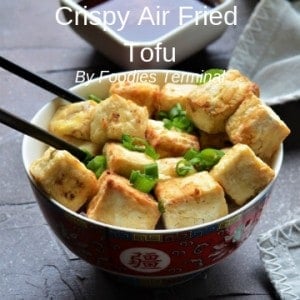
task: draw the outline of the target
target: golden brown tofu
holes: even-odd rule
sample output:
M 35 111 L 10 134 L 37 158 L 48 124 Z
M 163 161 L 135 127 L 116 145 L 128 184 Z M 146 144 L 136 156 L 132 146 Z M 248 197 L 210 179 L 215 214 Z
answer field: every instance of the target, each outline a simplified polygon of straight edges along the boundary
M 165 158 L 159 159 L 156 161 L 158 166 L 159 178 L 161 180 L 169 179 L 174 177 L 178 177 L 177 173 L 176 172 L 176 167 L 177 163 L 183 159 L 183 157 L 167 157 L 169 158 Z
M 139 191 L 132 187 L 126 178 L 116 175 L 109 171 L 105 171 L 99 179 L 100 183 L 99 191 L 88 205 L 87 216 L 92 219 L 105 223 L 126 228 L 143 229 L 154 229 L 160 217 L 160 213 L 158 209 L 158 203 L 149 195 Z
M 161 158 L 168 157 L 174 157 L 183 156 L 188 149 L 192 148 L 199 150 L 200 148 L 199 142 L 196 136 L 183 132 L 172 130 L 165 128 L 163 122 L 154 120 L 149 120 L 146 132 L 146 138 L 148 141 L 155 149 Z
M 94 114 L 97 104 L 96 102 L 92 101 L 83 101 L 79 102 L 65 105 L 59 107 L 55 113 L 49 124 L 49 131 L 56 135 L 60 137 L 68 136 L 83 140 L 90 140 L 90 124 Z
M 145 154 L 129 150 L 125 148 L 120 144 L 116 143 L 106 143 L 103 149 L 103 153 L 106 155 L 108 169 L 115 173 L 129 178 L 132 170 L 138 170 L 143 171 L 145 165 L 149 164 L 154 163 L 154 160 Z
M 73 211 L 77 211 L 96 194 L 98 187 L 98 183 L 95 174 L 89 170 L 77 159 L 68 152 L 63 150 L 56 150 L 52 148 L 49 148 L 42 157 L 33 162 L 30 167 L 30 172 L 37 185 L 39 186 L 52 198 Z
M 110 94 L 117 94 L 127 99 L 129 99 L 141 106 L 146 106 L 150 116 L 154 111 L 160 89 L 159 85 L 145 82 L 139 82 L 121 81 L 112 84 L 110 88 Z
M 132 136 L 144 138 L 148 120 L 148 112 L 146 107 L 140 106 L 133 102 L 115 94 L 98 104 L 94 117 L 91 123 L 91 141 L 100 145 L 104 145 L 109 140 L 121 140 L 123 134 L 127 134 Z
M 213 168 L 210 172 L 211 176 L 223 187 L 226 194 L 238 205 L 242 205 L 247 201 L 255 196 L 273 180 L 274 176 L 274 171 L 265 163 L 259 158 L 255 154 L 248 145 L 241 144 L 237 144 L 225 152 L 225 154 L 218 163 Z
M 161 202 L 164 208 L 163 219 L 165 226 L 167 229 L 188 227 L 212 221 L 228 214 L 228 207 L 224 196 L 224 192 L 221 186 L 205 171 L 181 178 L 174 178 L 158 182 L 155 189 L 156 198 Z
M 246 144 L 255 152 L 255 154 L 265 161 L 269 162 L 273 155 L 278 149 L 283 140 L 289 135 L 290 131 L 286 125 L 273 110 L 265 105 L 254 95 L 253 97 L 244 101 L 233 115 L 229 119 L 226 125 L 226 131 L 233 144 L 241 143 Z
M 198 128 L 208 133 L 214 133 L 225 132 L 225 124 L 227 120 L 235 111 L 242 102 L 252 96 L 254 92 L 257 96 L 259 93 L 257 85 L 256 85 L 238 71 L 236 70 L 229 70 L 222 75 L 214 78 L 202 85 L 199 85 L 190 95 L 187 101 L 187 107 L 186 105 L 187 114 Z
M 158 98 L 157 105 L 157 111 L 168 111 L 177 104 L 181 105 L 184 110 L 185 108 L 188 97 L 193 90 L 196 89 L 197 85 L 193 84 L 183 84 L 167 83 L 162 88 Z

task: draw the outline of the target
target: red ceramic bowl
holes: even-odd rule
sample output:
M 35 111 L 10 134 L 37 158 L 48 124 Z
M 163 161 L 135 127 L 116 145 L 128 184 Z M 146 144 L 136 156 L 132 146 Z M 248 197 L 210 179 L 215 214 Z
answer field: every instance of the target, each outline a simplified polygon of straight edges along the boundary
M 84 260 L 126 282 L 141 286 L 149 286 L 162 287 L 180 283 L 192 278 L 201 271 L 217 263 L 232 253 L 248 238 L 259 219 L 269 196 L 281 166 L 283 155 L 282 146 L 278 151 L 273 163 L 273 167 L 276 174 L 275 179 L 253 199 L 245 205 L 226 216 L 215 221 L 200 225 L 181 229 L 167 230 L 137 230 L 118 227 L 91 220 L 64 207 L 49 197 L 36 186 L 28 171 L 31 162 L 41 156 L 47 146 L 26 136 L 23 141 L 23 160 L 31 186 L 43 213 L 51 228 L 59 238 L 71 251 Z M 182 83 L 191 82 L 196 74 L 174 71 L 148 70 L 120 73 L 99 78 L 72 88 L 73 92 L 85 97 L 92 93 L 103 97 L 107 96 L 110 83 L 116 80 L 147 80 L 161 84 L 172 81 Z M 32 122 L 42 127 L 46 128 L 61 99 L 55 99 L 37 112 Z

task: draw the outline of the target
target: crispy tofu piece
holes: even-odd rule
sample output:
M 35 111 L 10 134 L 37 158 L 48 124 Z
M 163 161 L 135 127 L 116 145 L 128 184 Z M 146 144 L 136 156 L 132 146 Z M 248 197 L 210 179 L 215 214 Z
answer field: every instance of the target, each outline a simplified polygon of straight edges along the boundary
M 273 110 L 265 105 L 255 96 L 253 96 L 242 103 L 235 113 L 230 117 L 226 125 L 226 131 L 233 144 L 241 143 L 246 144 L 255 152 L 255 154 L 265 161 L 269 162 L 273 155 L 278 149 L 283 140 L 289 135 L 290 131 L 286 125 Z
M 169 179 L 171 178 L 178 177 L 177 173 L 176 172 L 176 167 L 177 163 L 183 159 L 183 157 L 167 157 L 169 158 L 165 158 L 159 159 L 156 161 L 158 166 L 159 178 L 161 180 Z
M 100 145 L 104 145 L 107 140 L 121 140 L 123 134 L 127 134 L 132 136 L 144 138 L 148 120 L 148 112 L 146 107 L 139 106 L 139 105 L 118 95 L 114 94 L 105 100 L 100 102 L 97 107 L 94 117 L 91 123 L 91 136 L 90 134 L 91 141 Z
M 155 149 L 161 158 L 168 157 L 174 157 L 183 156 L 188 149 L 192 148 L 199 150 L 200 148 L 199 142 L 196 136 L 186 133 L 168 129 L 164 127 L 163 121 L 149 120 L 146 132 L 146 138 L 148 141 Z
M 83 140 L 90 140 L 90 124 L 94 114 L 97 104 L 95 101 L 91 101 L 87 100 L 87 101 L 78 102 L 60 106 L 55 113 L 49 124 L 49 131 L 55 135 L 61 137 L 68 136 Z
M 99 179 L 100 184 L 99 191 L 88 205 L 87 216 L 92 219 L 109 224 L 126 228 L 143 229 L 154 229 L 160 217 L 160 213 L 158 207 L 158 203 L 148 194 L 139 191 L 132 187 L 127 179 L 109 171 L 105 171 Z
M 119 81 L 121 82 L 116 82 L 111 85 L 110 90 L 110 94 L 117 94 L 127 99 L 129 99 L 141 106 L 146 106 L 150 115 L 152 115 L 154 111 L 156 105 L 157 99 L 160 89 L 159 85 L 146 82 L 141 82 Z
M 154 163 L 154 160 L 148 156 L 146 154 L 128 150 L 120 144 L 116 143 L 106 143 L 103 149 L 103 153 L 105 154 L 107 162 L 108 169 L 115 173 L 129 178 L 132 170 L 138 170 L 143 171 L 145 165 L 149 164 Z
M 254 197 L 274 179 L 274 171 L 269 166 L 256 156 L 249 146 L 242 144 L 237 144 L 225 152 L 225 154 L 218 163 L 213 168 L 210 172 L 211 176 L 223 187 L 225 192 L 236 204 L 241 206 L 247 201 Z
M 212 221 L 228 214 L 228 207 L 224 196 L 224 192 L 221 186 L 211 177 L 207 171 L 203 171 L 186 177 L 178 178 L 174 178 L 158 182 L 155 189 L 156 198 L 161 202 L 164 208 L 163 219 L 166 228 L 168 229 L 188 227 Z
M 225 125 L 227 120 L 235 111 L 242 102 L 250 97 L 254 94 L 259 94 L 257 85 L 252 82 L 238 71 L 236 70 L 229 70 L 221 75 L 212 79 L 206 83 L 197 87 L 189 96 L 186 107 L 187 114 L 193 122 L 199 129 L 209 133 L 214 133 L 225 132 Z
M 161 90 L 158 98 L 157 105 L 157 110 L 160 111 L 168 111 L 177 104 L 181 104 L 182 108 L 185 109 L 186 107 L 186 102 L 191 92 L 197 88 L 197 85 L 193 84 L 184 84 L 166 83 Z
M 33 162 L 30 167 L 30 172 L 36 183 L 52 198 L 73 211 L 77 211 L 96 194 L 98 187 L 98 183 L 95 174 L 89 170 L 76 158 L 66 151 L 49 148 L 42 157 Z

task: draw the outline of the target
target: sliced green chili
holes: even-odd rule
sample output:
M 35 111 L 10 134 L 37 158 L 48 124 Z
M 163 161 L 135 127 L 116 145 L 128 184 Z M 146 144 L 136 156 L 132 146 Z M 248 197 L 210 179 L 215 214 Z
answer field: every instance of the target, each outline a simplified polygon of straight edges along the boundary
M 200 151 L 194 150 L 196 149 L 191 149 L 186 152 L 184 156 L 184 159 L 178 162 L 176 166 L 176 172 L 178 176 L 185 176 L 194 172 L 195 171 L 202 171 L 206 170 L 208 171 L 216 164 L 217 164 L 222 157 L 225 153 L 221 150 L 211 148 L 207 148 Z
M 153 164 L 149 164 L 144 167 L 144 171 L 146 175 L 150 176 L 156 179 L 159 177 L 158 171 L 158 167 L 157 163 L 151 163 Z
M 92 100 L 98 103 L 100 103 L 102 100 L 97 96 L 93 94 L 91 94 L 88 96 L 88 100 Z
M 122 137 L 122 145 L 127 149 L 132 151 L 143 152 L 150 157 L 154 159 L 158 159 L 159 157 L 155 150 L 145 139 L 137 137 L 133 137 L 129 135 L 124 134 Z
M 146 154 L 150 157 L 155 160 L 159 159 L 160 156 L 159 155 L 152 146 L 148 145 L 145 150 L 145 154 Z
M 171 109 L 168 114 L 169 119 L 173 120 L 176 117 L 180 116 L 185 115 L 185 111 L 184 111 L 179 103 L 177 104 L 172 108 Z
M 158 168 L 157 163 L 153 163 L 153 164 L 146 165 L 144 168 L 144 174 L 139 171 L 133 170 L 131 173 L 130 178 L 130 182 L 133 186 L 135 188 L 145 193 L 150 193 L 156 184 L 158 180 Z
M 199 162 L 201 166 L 202 169 L 207 170 L 211 169 L 215 164 L 217 164 L 224 154 L 224 152 L 223 151 L 211 148 L 207 148 L 200 151 L 199 156 L 200 161 Z
M 106 159 L 104 155 L 98 155 L 91 159 L 86 165 L 87 168 L 94 172 L 97 178 L 99 178 L 102 173 L 106 170 Z
M 132 183 L 133 187 L 140 191 L 145 192 L 143 193 L 148 193 L 152 190 L 155 185 L 157 181 L 157 179 L 155 179 L 152 177 L 145 174 L 143 174 L 139 171 L 132 171 L 132 173 L 130 177 L 130 182 Z
M 185 176 L 189 174 L 195 173 L 195 170 L 192 164 L 188 161 L 184 159 L 182 160 L 180 160 L 176 165 L 176 172 L 178 176 Z
M 179 104 L 176 104 L 175 106 L 171 108 L 168 112 L 162 111 L 160 111 L 157 115 L 158 119 L 163 121 L 164 123 L 164 127 L 168 129 L 173 129 L 190 133 L 194 130 L 194 126 L 193 124 L 186 115 L 186 111 L 181 108 L 183 107 Z
M 141 138 L 135 137 L 133 137 L 129 135 L 124 134 L 122 137 L 122 142 L 123 146 L 129 150 L 134 151 L 140 152 L 144 152 L 148 143 L 147 142 L 146 140 Z
M 189 149 L 186 153 L 185 152 L 184 159 L 188 160 L 192 160 L 191 159 L 196 157 L 199 152 L 200 151 L 198 151 L 193 148 Z

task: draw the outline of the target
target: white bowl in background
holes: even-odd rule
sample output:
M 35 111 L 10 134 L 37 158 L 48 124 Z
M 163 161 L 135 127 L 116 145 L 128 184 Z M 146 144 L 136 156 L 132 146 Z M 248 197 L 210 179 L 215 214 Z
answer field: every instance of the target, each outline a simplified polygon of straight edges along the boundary
M 142 2 L 145 8 L 147 1 L 124 1 L 129 8 L 130 14 L 128 20 L 122 28 L 121 22 L 114 30 L 112 26 L 106 26 L 101 18 L 101 14 L 92 14 L 90 10 L 84 8 L 80 1 L 70 0 L 60 0 L 61 6 L 57 15 L 61 23 L 68 23 L 75 32 L 98 50 L 117 64 L 127 69 L 150 68 L 166 68 L 176 64 L 200 50 L 222 35 L 228 26 L 236 23 L 236 8 L 234 5 L 234 0 L 223 0 L 221 3 L 210 9 L 196 10 L 184 9 L 179 14 L 179 7 L 188 7 L 181 4 L 190 2 L 194 5 L 201 5 L 195 0 L 189 0 L 184 2 L 176 0 L 169 0 L 167 5 L 176 5 L 176 16 L 177 20 L 168 31 L 165 25 L 157 24 L 163 21 L 163 17 L 155 19 L 154 11 L 151 16 L 154 18 L 150 22 L 151 27 L 143 29 L 142 26 L 147 21 L 143 19 L 140 26 L 132 26 L 130 36 L 125 35 L 125 29 L 129 27 L 129 22 L 134 14 L 137 14 L 138 5 Z M 100 1 L 104 11 L 105 6 L 110 7 L 115 0 L 108 1 Z M 170 9 L 170 14 L 165 16 L 165 24 L 171 23 L 172 18 L 168 18 L 174 12 Z M 111 6 L 115 13 L 118 9 L 118 6 Z M 162 7 L 156 11 L 162 15 L 163 8 Z M 65 17 L 66 21 L 61 21 L 61 14 Z M 180 15 L 182 20 L 187 18 L 186 22 L 180 22 Z M 198 15 L 194 15 L 196 11 L 203 12 Z M 151 0 L 151 2 L 160 3 L 158 0 Z M 102 8 L 97 11 L 103 13 Z M 97 23 L 93 26 L 91 22 Z M 136 19 L 138 24 L 140 19 Z M 126 9 L 123 16 L 125 17 Z M 131 47 L 128 45 L 135 45 Z

